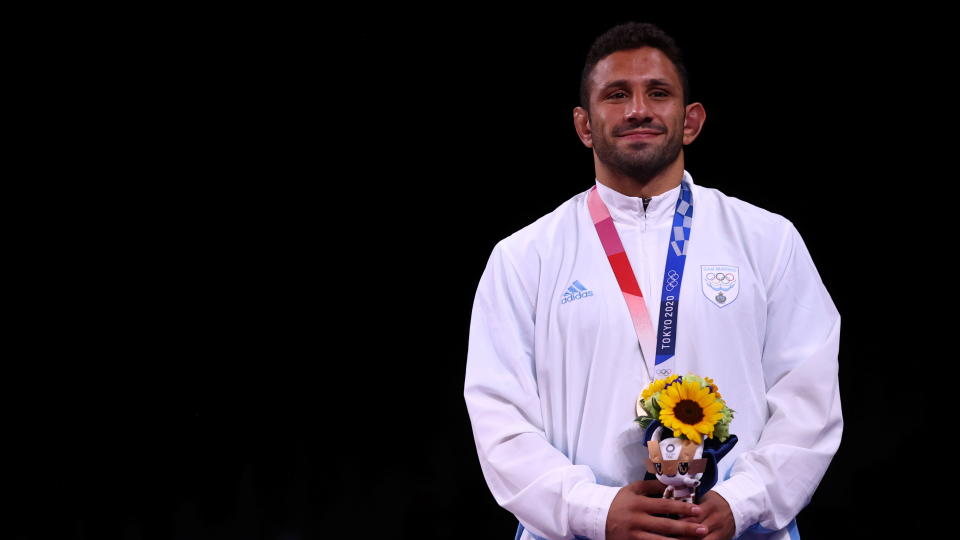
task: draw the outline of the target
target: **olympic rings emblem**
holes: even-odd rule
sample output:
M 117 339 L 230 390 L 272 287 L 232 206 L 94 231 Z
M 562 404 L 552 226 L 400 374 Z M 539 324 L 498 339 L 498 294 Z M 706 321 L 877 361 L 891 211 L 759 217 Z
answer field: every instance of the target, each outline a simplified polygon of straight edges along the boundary
M 708 281 L 716 281 L 720 283 L 731 283 L 735 281 L 736 277 L 731 273 L 707 273 L 705 277 Z
M 656 374 L 660 376 L 665 377 L 671 374 L 672 374 L 672 370 L 668 368 L 660 368 L 656 370 Z
M 679 280 L 680 276 L 675 270 L 671 269 L 667 275 L 667 279 L 666 290 L 671 293 L 675 287 L 679 284 Z

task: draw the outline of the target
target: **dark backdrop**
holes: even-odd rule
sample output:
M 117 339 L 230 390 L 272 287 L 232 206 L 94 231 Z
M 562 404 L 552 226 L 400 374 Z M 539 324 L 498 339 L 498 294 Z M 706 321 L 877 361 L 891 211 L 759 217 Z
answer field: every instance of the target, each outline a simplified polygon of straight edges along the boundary
M 28 350 L 9 378 L 12 515 L 6 538 L 246 538 L 512 538 L 517 520 L 494 502 L 481 475 L 462 392 L 470 311 L 477 282 L 494 244 L 594 183 L 592 155 L 578 140 L 572 124 L 581 67 L 591 41 L 611 25 L 630 20 L 651 20 L 673 35 L 685 53 L 694 100 L 704 104 L 708 117 L 700 137 L 685 149 L 686 167 L 699 183 L 785 216 L 797 226 L 843 319 L 840 359 L 845 431 L 842 445 L 811 503 L 797 518 L 805 539 L 912 532 L 920 510 L 900 501 L 913 454 L 902 431 L 933 408 L 912 396 L 918 357 L 930 355 L 931 317 L 909 314 L 910 289 L 919 278 L 913 260 L 932 260 L 939 238 L 936 218 L 949 214 L 936 150 L 942 92 L 935 80 L 937 46 L 927 41 L 937 14 L 833 14 L 813 10 L 686 12 L 646 11 L 524 17 L 467 10 L 342 17 L 279 13 L 207 18 L 184 45 L 153 49 L 143 62 L 158 73 L 142 91 L 117 100 L 147 113 L 131 129 L 159 149 L 118 142 L 127 167 L 115 185 L 92 182 L 83 191 L 94 211 L 58 231 L 60 289 L 31 315 Z

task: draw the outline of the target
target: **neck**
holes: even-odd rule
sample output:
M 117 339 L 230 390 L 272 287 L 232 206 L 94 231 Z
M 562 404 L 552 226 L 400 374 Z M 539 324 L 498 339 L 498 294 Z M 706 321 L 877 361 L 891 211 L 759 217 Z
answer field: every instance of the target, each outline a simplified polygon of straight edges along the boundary
M 666 192 L 680 185 L 683 176 L 684 164 L 682 152 L 675 161 L 652 178 L 646 179 L 640 179 L 625 175 L 618 171 L 606 167 L 602 162 L 596 161 L 596 168 L 597 180 L 608 187 L 628 196 L 649 198 Z

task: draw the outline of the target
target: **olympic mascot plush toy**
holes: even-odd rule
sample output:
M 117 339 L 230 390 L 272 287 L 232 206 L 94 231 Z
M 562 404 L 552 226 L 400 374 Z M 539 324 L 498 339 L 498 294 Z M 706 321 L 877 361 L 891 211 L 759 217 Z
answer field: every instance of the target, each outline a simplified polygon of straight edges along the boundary
M 676 437 L 662 438 L 663 433 L 671 433 L 656 420 L 646 430 L 644 438 L 649 454 L 646 479 L 657 479 L 667 486 L 662 497 L 693 503 L 698 503 L 704 494 L 714 486 L 718 479 L 718 462 L 737 444 L 737 436 L 731 435 L 722 443 L 712 438 L 705 438 L 702 444 L 697 444 L 690 440 Z

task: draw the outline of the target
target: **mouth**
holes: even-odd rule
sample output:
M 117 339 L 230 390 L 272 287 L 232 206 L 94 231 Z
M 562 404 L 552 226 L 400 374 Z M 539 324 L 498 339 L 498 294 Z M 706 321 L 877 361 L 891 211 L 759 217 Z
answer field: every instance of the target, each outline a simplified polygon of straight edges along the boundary
M 662 134 L 661 132 L 652 130 L 633 130 L 620 135 L 620 137 L 630 140 L 638 139 L 636 140 L 649 139 L 658 136 Z

